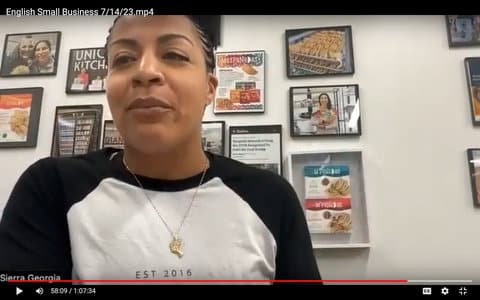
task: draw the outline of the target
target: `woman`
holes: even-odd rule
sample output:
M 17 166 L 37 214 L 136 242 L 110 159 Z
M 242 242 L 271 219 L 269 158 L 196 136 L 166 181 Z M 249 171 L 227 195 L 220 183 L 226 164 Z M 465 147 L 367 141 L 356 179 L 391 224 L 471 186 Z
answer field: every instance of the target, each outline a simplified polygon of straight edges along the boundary
M 323 130 L 337 127 L 337 114 L 335 110 L 332 105 L 331 99 L 327 93 L 321 93 L 318 98 L 319 108 L 312 116 L 312 120 L 319 130 Z
M 124 151 L 111 148 L 71 158 L 49 158 L 41 160 L 28 169 L 16 185 L 6 207 L 0 226 L 0 268 L 13 270 L 32 269 L 57 271 L 67 278 L 72 274 L 75 278 L 86 279 L 320 279 L 313 252 L 310 237 L 302 209 L 293 189 L 282 177 L 202 150 L 201 123 L 205 107 L 212 102 L 217 84 L 213 71 L 214 66 L 213 49 L 204 31 L 194 18 L 183 16 L 153 16 L 149 17 L 123 17 L 116 19 L 107 39 L 108 70 L 106 95 L 115 124 L 124 140 Z
M 30 67 L 31 73 L 49 73 L 54 71 L 54 58 L 51 52 L 51 45 L 50 41 L 46 40 L 40 40 L 35 44 L 34 51 L 34 61 Z

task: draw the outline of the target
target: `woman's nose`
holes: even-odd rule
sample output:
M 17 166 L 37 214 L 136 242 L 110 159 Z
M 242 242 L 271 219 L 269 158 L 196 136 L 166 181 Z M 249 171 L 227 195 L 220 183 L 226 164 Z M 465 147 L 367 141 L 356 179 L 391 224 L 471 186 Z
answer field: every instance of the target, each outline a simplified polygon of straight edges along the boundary
M 161 62 L 158 58 L 154 50 L 150 50 L 144 52 L 140 59 L 137 69 L 133 77 L 133 81 L 134 85 L 162 84 L 164 83 L 164 75 L 162 70 L 162 66 Z

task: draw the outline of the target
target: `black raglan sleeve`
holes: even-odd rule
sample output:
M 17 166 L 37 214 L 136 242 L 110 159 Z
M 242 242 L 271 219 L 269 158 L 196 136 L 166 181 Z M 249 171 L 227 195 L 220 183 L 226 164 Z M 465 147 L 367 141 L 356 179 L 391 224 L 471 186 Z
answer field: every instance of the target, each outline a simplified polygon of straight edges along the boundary
M 303 210 L 294 189 L 285 181 L 280 190 L 278 196 L 282 201 L 283 206 L 281 210 L 281 224 L 279 242 L 276 260 L 277 265 L 275 279 L 280 280 L 320 280 L 321 278 L 315 258 L 310 235 Z
M 7 272 L 11 273 L 25 271 L 49 272 L 47 274 L 55 274 L 64 279 L 70 279 L 72 264 L 70 252 L 70 246 L 65 205 L 62 198 L 63 188 L 53 159 L 47 158 L 38 161 L 29 167 L 19 178 L 6 204 L 0 223 L 0 272 Z

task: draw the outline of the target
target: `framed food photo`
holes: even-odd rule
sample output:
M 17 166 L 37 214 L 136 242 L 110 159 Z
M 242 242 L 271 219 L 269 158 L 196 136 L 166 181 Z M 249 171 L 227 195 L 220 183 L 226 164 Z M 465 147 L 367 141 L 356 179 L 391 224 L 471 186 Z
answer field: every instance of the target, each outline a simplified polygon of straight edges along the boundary
M 334 27 L 307 28 L 299 29 L 290 29 L 285 31 L 286 55 L 287 77 L 291 78 L 295 77 L 324 76 L 346 74 L 352 74 L 355 72 L 352 36 L 352 30 L 351 26 L 338 26 Z
M 290 132 L 292 137 L 336 136 L 356 136 L 361 135 L 361 120 L 359 90 L 359 86 L 355 84 L 347 85 L 302 86 L 290 88 Z
M 448 42 L 450 48 L 458 47 L 475 46 L 480 46 L 480 15 L 447 15 L 446 19 Z
M 473 126 L 480 126 L 480 57 L 468 57 L 464 59 L 469 100 L 469 104 L 470 108 L 472 122 Z
M 474 206 L 476 207 L 480 207 L 480 148 L 467 148 L 467 154 L 469 169 L 471 188 Z
M 56 75 L 58 66 L 58 61 L 61 38 L 61 32 L 56 31 L 50 32 L 23 33 L 11 34 L 7 34 L 5 38 L 2 61 L 0 71 L 1 77 L 31 76 L 46 75 Z
M 101 47 L 97 48 L 90 48 L 72 49 L 70 50 L 66 88 L 66 94 L 94 93 L 105 92 L 105 84 L 107 73 L 107 63 L 105 57 L 105 48 Z
M 113 120 L 105 120 L 104 123 L 104 127 L 102 144 L 102 148 L 114 148 L 123 149 L 124 147 L 124 140 L 122 136 L 120 134 L 115 125 Z
M 202 121 L 202 145 L 204 150 L 212 153 L 220 155 L 225 156 L 225 121 Z
M 256 51 L 218 52 L 215 54 L 216 66 L 215 72 L 219 82 L 216 91 L 213 108 L 215 114 L 228 113 L 263 113 L 265 110 L 265 50 L 258 50 Z
M 33 87 L 29 88 L 0 89 L 0 148 L 27 147 L 36 147 L 39 127 L 40 116 L 42 104 L 43 91 L 43 87 Z
M 100 137 L 103 114 L 103 105 L 94 105 L 66 106 L 57 106 L 55 113 L 54 128 L 51 152 L 51 157 L 68 157 L 85 154 L 99 149 L 100 145 Z

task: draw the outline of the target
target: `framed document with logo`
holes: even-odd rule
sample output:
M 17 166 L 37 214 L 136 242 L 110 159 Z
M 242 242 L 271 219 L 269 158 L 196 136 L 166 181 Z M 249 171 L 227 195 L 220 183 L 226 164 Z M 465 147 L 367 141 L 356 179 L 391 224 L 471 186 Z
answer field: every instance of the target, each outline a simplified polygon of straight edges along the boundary
M 102 48 L 94 48 L 72 49 L 70 51 L 66 89 L 66 94 L 91 93 L 105 92 L 105 84 L 107 73 L 107 63 L 105 59 L 105 48 L 101 47 Z

